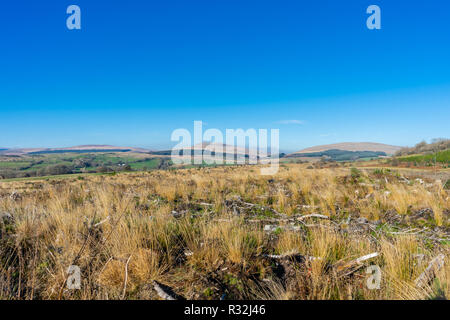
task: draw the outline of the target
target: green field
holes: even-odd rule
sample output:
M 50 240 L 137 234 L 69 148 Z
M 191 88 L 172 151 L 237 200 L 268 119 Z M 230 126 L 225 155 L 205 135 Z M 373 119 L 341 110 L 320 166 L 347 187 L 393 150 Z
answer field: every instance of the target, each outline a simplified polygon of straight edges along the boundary
M 168 158 L 156 157 L 152 155 L 135 153 L 109 152 L 102 153 L 98 152 L 92 153 L 78 153 L 70 152 L 68 153 L 58 153 L 32 154 L 10 157 L 6 156 L 0 157 L 0 179 L 11 179 L 50 176 L 57 176 L 65 174 L 97 173 L 150 170 L 169 166 Z
M 0 170 L 3 169 L 19 169 L 33 165 L 31 161 L 0 161 Z
M 154 169 L 158 168 L 158 167 L 160 163 L 160 159 L 156 158 L 155 159 L 151 159 L 140 162 L 136 162 L 130 163 L 130 167 L 134 170 L 143 170 Z

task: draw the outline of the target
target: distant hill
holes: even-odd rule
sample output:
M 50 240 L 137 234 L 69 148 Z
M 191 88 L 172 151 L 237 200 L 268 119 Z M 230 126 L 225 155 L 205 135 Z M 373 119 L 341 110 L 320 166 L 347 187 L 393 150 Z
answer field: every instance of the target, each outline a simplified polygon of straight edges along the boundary
M 316 146 L 304 149 L 290 154 L 285 157 L 290 158 L 315 159 L 324 157 L 331 160 L 340 161 L 345 161 L 356 160 L 366 158 L 374 158 L 391 155 L 395 154 L 401 147 L 378 143 L 366 142 L 346 142 L 342 143 Z
M 203 142 L 190 147 L 174 149 L 177 153 L 179 157 L 193 157 L 204 154 L 203 155 L 204 158 L 206 154 L 205 152 L 210 152 L 211 156 L 217 156 L 221 153 L 224 158 L 228 157 L 232 157 L 235 159 L 246 159 L 250 158 L 250 149 L 243 147 L 235 146 L 231 146 L 224 144 L 220 144 L 207 142 Z M 150 153 L 153 155 L 172 155 L 172 150 L 163 150 L 161 151 L 154 151 Z M 259 159 L 264 159 L 257 155 L 257 150 L 255 150 L 256 158 Z
M 79 146 L 68 147 L 60 148 L 28 148 L 14 149 L 0 150 L 0 154 L 7 155 L 23 155 L 60 153 L 84 153 L 107 152 L 129 152 L 144 153 L 148 153 L 151 151 L 146 149 L 141 148 L 127 147 L 120 147 L 108 145 L 81 145 Z
M 324 145 L 317 146 L 311 147 L 292 153 L 293 154 L 301 154 L 317 152 L 321 152 L 329 150 L 333 150 L 356 151 L 364 151 L 383 152 L 390 156 L 402 148 L 402 147 L 384 144 L 379 143 L 367 142 L 343 142 L 345 143 L 340 143 Z
M 249 149 L 247 148 L 236 146 L 231 146 L 224 144 L 212 143 L 208 142 L 205 142 L 197 144 L 190 148 L 186 148 L 187 150 L 191 149 L 192 150 L 208 150 L 212 151 L 217 149 L 218 150 L 222 149 L 224 153 L 228 150 L 227 149 L 233 150 L 233 153 L 238 154 L 244 155 L 249 153 Z

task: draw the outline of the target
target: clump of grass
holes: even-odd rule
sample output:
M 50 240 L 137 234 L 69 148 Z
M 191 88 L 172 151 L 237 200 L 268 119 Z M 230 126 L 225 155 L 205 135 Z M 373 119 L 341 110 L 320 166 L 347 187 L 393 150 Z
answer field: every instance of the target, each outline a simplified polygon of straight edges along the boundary
M 450 179 L 448 179 L 444 185 L 443 188 L 447 190 L 449 190 L 450 188 Z
M 350 169 L 350 173 L 352 178 L 356 180 L 357 179 L 361 177 L 362 173 L 359 169 L 353 167 L 351 168 Z

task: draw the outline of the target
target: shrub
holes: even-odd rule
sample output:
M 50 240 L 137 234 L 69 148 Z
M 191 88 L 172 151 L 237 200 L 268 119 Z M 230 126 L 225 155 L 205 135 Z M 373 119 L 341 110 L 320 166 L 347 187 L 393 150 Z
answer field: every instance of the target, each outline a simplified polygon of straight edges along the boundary
M 47 166 L 49 167 L 45 168 L 44 173 L 47 175 L 57 175 L 68 174 L 72 173 L 72 168 L 65 165 L 59 164 L 55 164 L 57 165 Z
M 359 179 L 357 178 L 361 177 L 361 171 L 356 168 L 352 167 L 350 170 L 351 177 L 354 179 Z

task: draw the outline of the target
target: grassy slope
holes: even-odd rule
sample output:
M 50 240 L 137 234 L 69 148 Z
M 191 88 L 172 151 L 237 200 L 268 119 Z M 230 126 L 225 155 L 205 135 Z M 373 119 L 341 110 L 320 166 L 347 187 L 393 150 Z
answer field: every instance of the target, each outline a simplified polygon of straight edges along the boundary
M 431 163 L 435 161 L 435 158 L 437 162 L 450 164 L 450 149 L 448 150 L 438 152 L 435 154 L 425 154 L 411 155 L 399 157 L 398 158 L 399 161 L 409 162 L 426 163 Z

